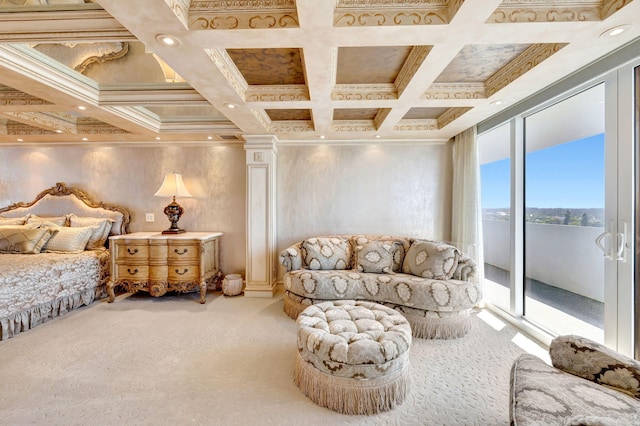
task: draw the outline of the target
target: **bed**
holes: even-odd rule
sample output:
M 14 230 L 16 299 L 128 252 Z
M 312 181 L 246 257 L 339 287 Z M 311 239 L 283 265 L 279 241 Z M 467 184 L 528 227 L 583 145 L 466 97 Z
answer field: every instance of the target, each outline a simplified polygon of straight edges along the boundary
M 130 216 L 125 208 L 91 200 L 82 190 L 68 186 L 64 183 L 57 183 L 54 187 L 44 190 L 31 202 L 20 202 L 0 209 L 0 340 L 7 339 L 72 310 L 107 296 L 106 285 L 109 279 L 110 267 L 110 255 L 107 248 L 109 235 L 127 234 Z

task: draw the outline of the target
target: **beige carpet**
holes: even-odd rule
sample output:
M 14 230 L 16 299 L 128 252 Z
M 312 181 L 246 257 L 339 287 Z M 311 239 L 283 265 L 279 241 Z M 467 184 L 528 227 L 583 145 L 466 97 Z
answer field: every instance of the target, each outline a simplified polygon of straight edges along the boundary
M 511 342 L 517 331 L 508 326 L 497 332 L 478 317 L 467 337 L 455 340 L 414 340 L 411 351 L 412 389 L 404 403 L 392 411 L 371 417 L 341 415 L 314 405 L 292 384 L 292 369 L 296 347 L 295 322 L 284 315 L 282 298 L 260 299 L 224 296 L 210 291 L 206 305 L 199 305 L 197 294 L 177 295 L 151 298 L 144 294 L 120 296 L 112 305 L 101 300 L 0 343 L 0 424 L 5 425 L 237 425 L 328 425 L 343 424 L 362 425 L 381 424 L 406 425 L 508 425 L 509 370 L 512 362 L 523 350 Z

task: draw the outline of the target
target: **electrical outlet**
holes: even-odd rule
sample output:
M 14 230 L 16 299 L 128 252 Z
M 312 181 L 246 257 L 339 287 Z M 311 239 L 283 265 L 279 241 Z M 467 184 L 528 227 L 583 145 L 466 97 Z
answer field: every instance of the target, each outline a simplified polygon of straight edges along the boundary
M 152 213 L 146 213 L 145 218 L 147 223 L 148 222 L 154 222 L 155 220 L 154 214 Z

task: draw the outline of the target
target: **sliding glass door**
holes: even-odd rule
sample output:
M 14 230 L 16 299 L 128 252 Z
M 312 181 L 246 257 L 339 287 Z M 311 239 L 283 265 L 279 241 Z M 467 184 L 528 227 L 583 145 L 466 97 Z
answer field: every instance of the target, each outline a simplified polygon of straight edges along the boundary
M 480 134 L 478 140 L 481 170 L 485 272 L 484 292 L 487 305 L 520 320 L 524 326 L 534 326 L 531 331 L 542 330 L 551 335 L 578 334 L 603 343 L 627 355 L 640 354 L 640 341 L 634 331 L 640 328 L 640 297 L 640 272 L 635 271 L 636 245 L 640 247 L 640 236 L 636 237 L 636 224 L 640 222 L 640 189 L 640 181 L 635 178 L 640 156 L 635 152 L 638 142 L 640 63 L 622 66 L 585 86 L 575 89 L 561 98 L 553 99 Z
M 605 263 L 602 249 L 608 255 L 614 242 L 605 220 L 605 92 L 604 82 L 532 114 L 524 118 L 525 157 L 524 162 L 525 180 L 524 285 L 524 317 L 540 327 L 558 334 L 577 334 L 604 343 Z

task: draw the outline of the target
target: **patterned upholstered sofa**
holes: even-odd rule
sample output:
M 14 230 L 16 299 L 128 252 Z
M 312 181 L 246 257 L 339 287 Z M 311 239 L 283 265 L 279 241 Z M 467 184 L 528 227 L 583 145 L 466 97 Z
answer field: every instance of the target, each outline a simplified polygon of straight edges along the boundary
M 518 426 L 547 425 L 614 425 L 619 426 L 640 424 L 640 362 L 628 358 L 608 348 L 582 337 L 569 335 L 556 337 L 550 345 L 549 352 L 553 366 L 548 365 L 536 356 L 524 354 L 517 358 L 512 367 L 511 374 L 510 409 L 511 425 Z
M 470 311 L 481 299 L 481 288 L 476 277 L 477 270 L 474 261 L 455 247 L 445 243 L 402 237 L 359 235 L 336 235 L 308 238 L 287 248 L 280 253 L 280 263 L 287 269 L 284 278 L 284 311 L 294 320 L 307 306 L 329 300 L 365 300 L 379 303 L 396 309 L 406 317 L 410 324 L 414 337 L 431 338 L 454 338 L 464 336 L 470 327 Z

